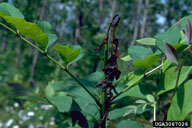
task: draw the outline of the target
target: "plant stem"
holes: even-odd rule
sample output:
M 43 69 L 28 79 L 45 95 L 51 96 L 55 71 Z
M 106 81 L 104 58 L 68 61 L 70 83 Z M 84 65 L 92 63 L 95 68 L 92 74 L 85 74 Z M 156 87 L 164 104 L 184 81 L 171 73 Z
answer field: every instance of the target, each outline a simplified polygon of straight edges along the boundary
M 145 72 L 145 76 L 147 76 L 152 73 L 161 68 L 163 64 L 162 62 L 160 65 L 151 70 L 146 73 Z
M 153 121 L 156 121 L 156 100 L 154 103 L 154 107 L 153 116 Z M 156 128 L 155 126 L 154 128 Z
M 171 98 L 171 102 L 177 90 L 178 84 L 179 84 L 179 80 L 182 68 L 183 65 L 189 53 L 189 51 L 187 51 L 185 55 L 183 60 L 182 61 L 179 66 L 179 69 L 177 77 L 175 86 L 172 97 Z
M 189 45 L 188 47 L 183 50 L 184 51 L 189 50 L 192 46 L 192 45 Z
M 40 52 L 46 56 L 52 61 L 56 64 L 73 78 L 86 92 L 94 99 L 98 106 L 99 104 L 99 102 L 97 98 L 86 88 L 84 84 L 75 77 L 67 68 L 52 57 L 48 54 L 37 46 L 29 41 L 23 37 L 24 36 L 19 35 L 19 38 L 26 42 L 26 43 L 30 45 L 34 48 L 38 50 Z M 0 26 L 1 24 L 2 26 L 10 31 L 16 35 L 19 33 L 16 32 L 11 28 L 4 24 L 0 22 Z
M 12 29 L 4 24 L 0 22 L 0 25 L 12 32 L 12 33 L 17 34 L 17 32 L 16 32 Z
M 106 92 L 102 92 L 102 99 L 101 103 L 102 101 L 101 112 L 101 119 L 105 116 L 106 110 Z M 108 54 L 108 41 L 105 45 L 104 54 L 104 68 L 108 67 L 107 66 Z M 105 128 L 106 126 L 105 127 L 106 123 L 106 121 L 105 119 L 102 127 L 101 125 L 101 128 Z M 103 87 L 105 86 L 104 84 Z M 106 78 L 106 75 L 105 76 Z

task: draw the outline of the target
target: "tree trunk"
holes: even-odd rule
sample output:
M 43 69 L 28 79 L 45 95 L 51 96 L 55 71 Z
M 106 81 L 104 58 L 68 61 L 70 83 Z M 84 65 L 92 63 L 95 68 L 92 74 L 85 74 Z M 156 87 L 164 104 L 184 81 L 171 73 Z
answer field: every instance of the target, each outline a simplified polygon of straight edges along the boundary
M 145 0 L 145 6 L 144 11 L 143 20 L 140 33 L 140 38 L 143 38 L 145 35 L 145 31 L 148 14 L 149 2 L 149 0 Z
M 35 76 L 35 71 L 38 60 L 39 52 L 36 50 L 35 49 L 33 61 L 32 63 L 31 74 L 31 83 L 34 83 L 35 85 L 34 74 Z M 44 0 L 42 9 L 40 15 L 39 20 L 42 21 L 45 14 L 45 10 L 47 6 L 48 2 L 48 0 Z
M 99 6 L 99 24 L 98 25 L 100 30 L 101 30 L 101 26 L 103 22 L 103 18 L 104 20 L 103 15 L 103 4 L 104 0 L 99 0 L 99 4 L 98 2 Z
M 21 42 L 19 40 L 17 48 L 17 54 L 15 67 L 18 68 L 21 56 Z
M 64 20 L 62 20 L 61 27 L 59 33 L 59 41 L 62 41 L 63 37 L 63 29 L 65 24 Z
M 99 10 L 98 12 L 99 16 L 98 25 L 99 31 L 101 31 L 101 26 L 103 23 L 104 18 L 103 15 L 103 4 L 104 0 L 98 0 Z M 97 67 L 98 63 L 98 58 L 94 58 L 93 63 L 93 72 L 96 72 Z
M 81 30 L 80 32 L 79 20 L 76 20 L 76 24 L 75 33 L 75 44 L 79 44 L 80 42 L 80 34 Z
M 75 36 L 75 44 L 79 44 L 81 41 L 81 28 L 83 25 L 83 14 L 82 9 L 83 5 L 83 1 L 81 1 L 81 3 L 80 1 L 76 7 L 77 9 L 75 11 L 76 21 Z
M 141 11 L 142 0 L 138 0 L 137 6 L 138 4 L 136 14 L 134 21 L 135 25 L 134 23 L 134 31 L 133 38 L 130 44 L 130 45 L 134 45 L 137 38 L 139 27 L 139 19 Z
M 82 22 L 83 18 L 83 14 L 79 8 L 76 13 L 76 19 L 77 17 L 76 22 L 75 35 L 75 44 L 79 44 L 81 41 L 81 28 L 83 24 Z
M 112 5 L 111 4 L 112 8 L 110 14 L 111 19 L 110 17 L 111 20 L 112 18 L 115 14 L 115 12 L 117 4 L 117 0 L 113 0 Z
M 43 6 L 40 14 L 39 21 L 42 21 L 44 19 L 45 11 L 46 8 L 48 3 L 48 0 L 44 0 Z

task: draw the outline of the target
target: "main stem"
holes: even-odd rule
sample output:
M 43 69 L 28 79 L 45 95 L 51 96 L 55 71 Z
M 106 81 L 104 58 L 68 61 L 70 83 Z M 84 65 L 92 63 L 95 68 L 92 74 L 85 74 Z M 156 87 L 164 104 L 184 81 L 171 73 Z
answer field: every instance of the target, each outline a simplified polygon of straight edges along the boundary
M 181 73 L 182 67 L 189 53 L 189 51 L 187 51 L 184 57 L 184 58 L 179 66 L 180 66 L 179 69 L 177 77 L 175 86 L 173 94 L 171 98 L 171 102 L 176 92 L 179 82 L 180 75 Z
M 52 61 L 56 64 L 73 78 L 86 92 L 94 99 L 97 104 L 98 106 L 99 104 L 99 102 L 97 98 L 86 88 L 84 84 L 75 77 L 67 68 L 52 57 L 44 51 L 38 47 L 34 44 L 29 41 L 22 36 L 20 34 L 18 37 L 24 41 L 28 44 L 32 46 L 34 48 L 38 50 L 38 51 L 46 56 Z M 19 34 L 12 29 L 6 25 L 0 22 L 0 25 L 7 29 L 16 35 L 17 35 Z
M 101 113 L 101 119 L 105 116 L 106 110 L 106 92 L 102 92 L 102 100 Z M 107 66 L 108 54 L 108 41 L 105 45 L 104 54 L 104 68 L 108 67 Z M 105 128 L 106 126 L 106 121 L 105 119 L 102 127 L 101 125 L 101 128 Z M 104 88 L 104 85 L 103 86 Z

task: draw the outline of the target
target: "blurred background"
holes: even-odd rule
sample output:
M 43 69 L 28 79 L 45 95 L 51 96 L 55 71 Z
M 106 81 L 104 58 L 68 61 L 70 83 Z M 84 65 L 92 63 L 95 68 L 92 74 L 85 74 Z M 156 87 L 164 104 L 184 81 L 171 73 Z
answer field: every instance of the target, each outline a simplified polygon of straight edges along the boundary
M 96 53 L 94 50 L 101 42 L 107 30 L 108 25 L 114 14 L 120 14 L 121 20 L 116 32 L 117 37 L 121 40 L 119 51 L 120 53 L 120 57 L 127 55 L 128 47 L 136 44 L 136 40 L 145 37 L 152 37 L 158 33 L 164 32 L 168 28 L 177 21 L 183 17 L 192 13 L 192 1 L 188 0 L 0 0 L 0 2 L 8 2 L 19 8 L 24 15 L 27 21 L 34 22 L 41 20 L 48 21 L 52 26 L 54 31 L 58 37 L 57 41 L 54 43 L 65 44 L 79 44 L 83 49 L 85 54 L 83 58 L 72 66 L 70 68 L 75 75 L 82 78 L 96 71 L 101 71 L 103 63 L 103 52 Z M 48 104 L 42 104 L 38 102 L 39 99 L 44 98 L 44 89 L 49 81 L 58 81 L 69 76 L 53 63 L 34 49 L 17 38 L 11 33 L 6 30 L 2 27 L 0 27 L 0 105 L 0 128 L 50 128 L 63 127 L 59 125 L 64 121 L 62 114 L 58 113 L 54 107 Z M 40 92 L 37 97 L 15 97 L 14 93 L 16 93 L 11 86 L 17 86 L 7 83 L 15 83 L 24 86 L 30 90 L 37 87 Z M 134 69 L 130 63 L 122 62 L 119 59 L 119 66 L 122 74 L 126 74 Z M 59 59 L 59 58 L 52 48 L 49 48 L 48 51 L 54 58 Z M 144 122 L 149 117 L 144 117 Z

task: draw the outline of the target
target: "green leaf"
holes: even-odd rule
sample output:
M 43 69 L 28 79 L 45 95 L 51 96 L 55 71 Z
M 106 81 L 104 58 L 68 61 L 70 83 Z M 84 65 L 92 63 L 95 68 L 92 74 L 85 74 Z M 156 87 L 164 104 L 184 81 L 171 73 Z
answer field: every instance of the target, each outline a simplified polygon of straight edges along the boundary
M 115 109 L 109 112 L 108 116 L 110 120 L 113 120 L 123 116 L 127 111 L 131 110 L 133 109 L 128 106 L 125 107 L 116 109 Z
M 130 55 L 126 55 L 128 56 L 125 56 L 121 58 L 120 59 L 124 61 L 131 61 L 132 59 Z
M 142 110 L 144 111 L 146 108 L 148 104 L 146 102 L 144 105 L 143 103 Z
M 52 88 L 54 88 L 54 90 L 59 91 L 66 91 L 72 93 L 76 94 L 74 95 L 76 95 L 80 94 L 78 95 L 85 96 L 87 98 L 89 98 L 93 100 L 91 101 L 94 101 L 90 95 L 79 86 L 74 80 L 75 79 L 70 78 L 64 79 L 64 81 L 61 81 L 52 83 Z M 98 82 L 99 81 L 103 79 L 104 79 L 104 73 L 102 72 L 95 72 L 93 73 L 92 73 L 84 78 L 80 79 L 77 80 L 79 80 L 91 91 L 97 95 L 97 89 L 96 91 L 95 86 Z M 81 93 L 77 93 L 78 91 L 83 92 Z
M 135 104 L 136 103 L 141 104 L 145 104 L 147 102 L 144 100 L 136 100 Z
M 173 98 L 171 105 L 168 111 L 167 120 L 170 121 L 183 121 L 187 115 L 191 112 L 192 112 L 192 94 L 191 92 L 192 88 L 191 84 L 192 86 L 192 80 L 187 81 L 184 85 L 185 86 L 180 86 L 177 90 L 177 91 L 174 97 Z
M 134 85 L 140 81 L 144 76 L 144 71 L 142 70 L 139 70 L 135 71 L 128 73 L 127 77 L 127 81 L 128 81 L 126 85 L 129 87 L 133 86 Z
M 46 97 L 50 97 L 54 96 L 56 92 L 52 87 L 50 84 L 52 83 L 49 83 L 47 87 L 45 89 L 45 95 Z
M 100 114 L 96 104 L 94 102 L 90 101 L 90 99 L 83 97 L 79 97 L 81 96 L 77 97 L 74 99 L 79 106 L 82 112 L 83 113 L 87 115 L 89 115 L 96 119 L 97 120 L 101 119 L 100 118 Z
M 155 100 L 153 96 L 149 94 L 146 96 L 146 97 L 148 101 L 153 103 L 154 101 L 155 103 Z
M 188 45 L 184 44 L 171 44 L 177 52 L 178 53 L 184 52 L 183 51 L 184 49 L 188 47 Z
M 50 23 L 46 21 L 37 21 L 37 25 L 46 33 L 52 33 L 52 27 Z
M 150 48 L 146 48 L 141 46 L 130 46 L 128 50 L 129 55 L 130 55 L 133 60 L 134 63 L 136 60 L 143 60 L 144 59 L 149 55 L 153 54 L 153 52 Z
M 132 113 L 137 114 L 141 114 L 149 110 L 150 110 L 151 107 L 149 107 L 144 110 L 143 109 L 142 105 L 136 105 L 138 106 L 134 105 L 128 105 L 130 106 L 126 106 L 121 108 L 117 108 L 109 112 L 108 116 L 110 120 L 116 120 L 116 119 L 124 117 Z
M 76 45 L 70 45 L 71 48 L 77 50 L 75 49 L 80 49 L 80 53 L 78 57 L 74 60 L 68 64 L 68 65 L 73 63 L 81 59 L 83 56 L 84 55 L 83 50 L 81 47 L 82 46 Z
M 24 17 L 22 13 L 21 13 L 19 9 L 16 8 L 12 5 L 8 3 L 0 3 L 0 12 L 2 12 L 8 15 L 9 16 L 16 17 L 24 19 Z
M 167 70 L 165 69 L 169 69 L 168 68 L 171 64 L 171 63 L 167 58 L 163 63 L 161 70 L 162 68 L 162 72 L 165 72 Z
M 25 36 L 29 38 L 39 44 L 43 47 L 45 48 L 48 42 L 48 38 L 46 34 L 40 29 L 38 25 L 34 23 L 28 22 L 23 19 L 15 17 L 12 17 L 4 15 L 4 13 L 0 12 L 0 17 L 1 17 L 7 22 L 15 27 L 20 34 Z
M 187 45 L 188 44 L 185 38 L 185 35 L 183 31 L 180 31 L 181 35 L 181 39 L 179 43 L 182 44 Z
M 49 83 L 45 90 L 45 95 L 49 101 L 50 102 L 57 107 L 59 112 L 66 112 L 70 111 L 72 104 L 72 98 L 68 96 L 66 96 L 66 93 L 55 92 L 57 91 L 53 88 L 52 84 L 54 84 L 54 82 L 50 82 L 52 83 Z
M 192 15 L 191 15 L 184 17 L 176 23 L 175 22 L 175 26 L 179 26 L 177 25 L 182 26 L 180 27 L 184 30 L 186 26 L 186 25 L 188 18 L 191 23 L 192 21 Z
M 156 45 L 155 40 L 154 38 L 143 38 L 135 41 L 139 42 L 138 43 L 146 45 Z
M 97 120 L 99 119 L 100 115 L 99 111 L 98 110 L 97 106 L 93 98 L 82 88 L 74 83 L 74 81 L 70 80 L 64 80 L 66 81 L 54 82 L 50 84 L 50 85 L 55 92 L 56 92 L 57 96 L 60 94 L 62 97 L 65 94 L 71 96 L 73 101 L 71 106 L 70 111 L 80 111 L 85 114 L 91 116 Z M 86 86 L 90 91 L 91 89 L 89 88 L 94 88 L 95 91 L 95 87 Z M 56 103 L 52 101 L 51 101 L 51 103 Z M 51 99 L 49 98 L 49 100 L 53 100 Z M 81 79 L 80 81 L 82 82 Z M 57 98 L 59 99 L 58 96 Z M 68 104 L 70 103 L 69 101 Z
M 49 46 L 50 48 L 50 45 L 54 43 L 57 39 L 57 35 L 52 33 L 52 27 L 50 23 L 46 21 L 38 21 L 37 24 L 46 34 L 48 37 L 48 43 L 46 47 L 47 50 Z
M 172 89 L 175 88 L 176 81 L 178 73 L 178 70 L 177 72 L 173 71 L 176 69 L 176 66 L 173 66 L 169 68 L 165 71 L 164 76 L 162 76 L 160 82 L 158 86 L 159 87 L 157 95 L 159 95 Z M 188 75 L 190 72 L 192 68 L 191 66 L 183 66 L 181 72 L 178 84 L 178 86 L 181 85 L 188 76 Z
M 96 83 L 101 80 L 104 79 L 104 73 L 102 72 L 95 72 L 90 74 L 86 77 L 86 81 L 87 79 L 88 81 Z M 95 86 L 94 84 L 93 86 Z
M 140 68 L 145 69 L 147 69 L 151 67 L 158 62 L 159 58 L 159 54 L 153 54 L 153 52 L 150 48 L 146 48 L 141 46 L 130 46 L 128 50 L 128 51 L 130 55 L 133 60 L 133 65 Z
M 153 53 L 155 54 L 159 54 L 160 56 L 161 52 L 159 49 L 158 49 Z
M 81 58 L 82 58 L 83 55 L 81 47 L 77 45 L 77 46 L 70 45 L 64 46 L 62 46 L 58 44 L 57 43 L 54 47 L 54 48 L 60 55 L 62 59 L 67 65 L 68 66 Z
M 150 55 L 145 58 L 146 59 L 141 60 L 137 60 L 134 62 L 133 63 L 134 66 L 137 67 L 144 69 L 147 69 L 155 65 L 159 60 L 159 54 L 153 54 L 155 55 Z
M 60 96 L 50 97 L 48 99 L 52 104 L 56 106 L 59 112 L 69 112 L 71 108 L 72 102 L 72 97 L 71 97 L 64 95 L 58 95 Z
M 142 114 L 147 111 L 151 110 L 153 108 L 150 106 L 146 106 L 145 110 L 144 108 L 143 110 L 143 105 L 140 105 L 136 106 L 136 108 L 134 114 Z M 126 112 L 124 115 L 126 116 Z M 131 106 L 130 104 L 129 108 Z
M 145 128 L 136 121 L 128 120 L 123 120 L 115 127 L 118 128 L 129 128 L 127 127 L 132 128 Z
M 192 118 L 191 116 L 190 122 L 190 126 L 192 126 Z
M 87 99 L 89 100 L 87 101 L 92 101 L 94 104 L 94 101 L 90 95 L 82 88 L 80 86 L 76 86 L 76 82 L 75 84 L 74 81 L 66 80 L 57 82 L 49 83 L 51 84 L 47 87 L 51 86 L 52 89 L 56 92 L 64 92 L 73 96 L 82 97 L 86 98 Z
M 158 47 L 162 50 L 161 51 L 165 53 L 165 48 L 164 43 L 166 42 L 170 44 L 178 44 L 178 41 L 179 43 L 181 37 L 180 30 L 177 26 L 173 26 L 166 31 L 166 32 L 159 34 L 155 36 L 157 47 Z
M 133 87 L 124 93 L 126 93 L 126 95 L 131 96 L 138 98 L 146 99 L 146 95 L 148 94 L 152 94 L 152 92 L 153 92 L 151 87 L 150 86 L 150 85 L 139 83 L 140 84 Z

